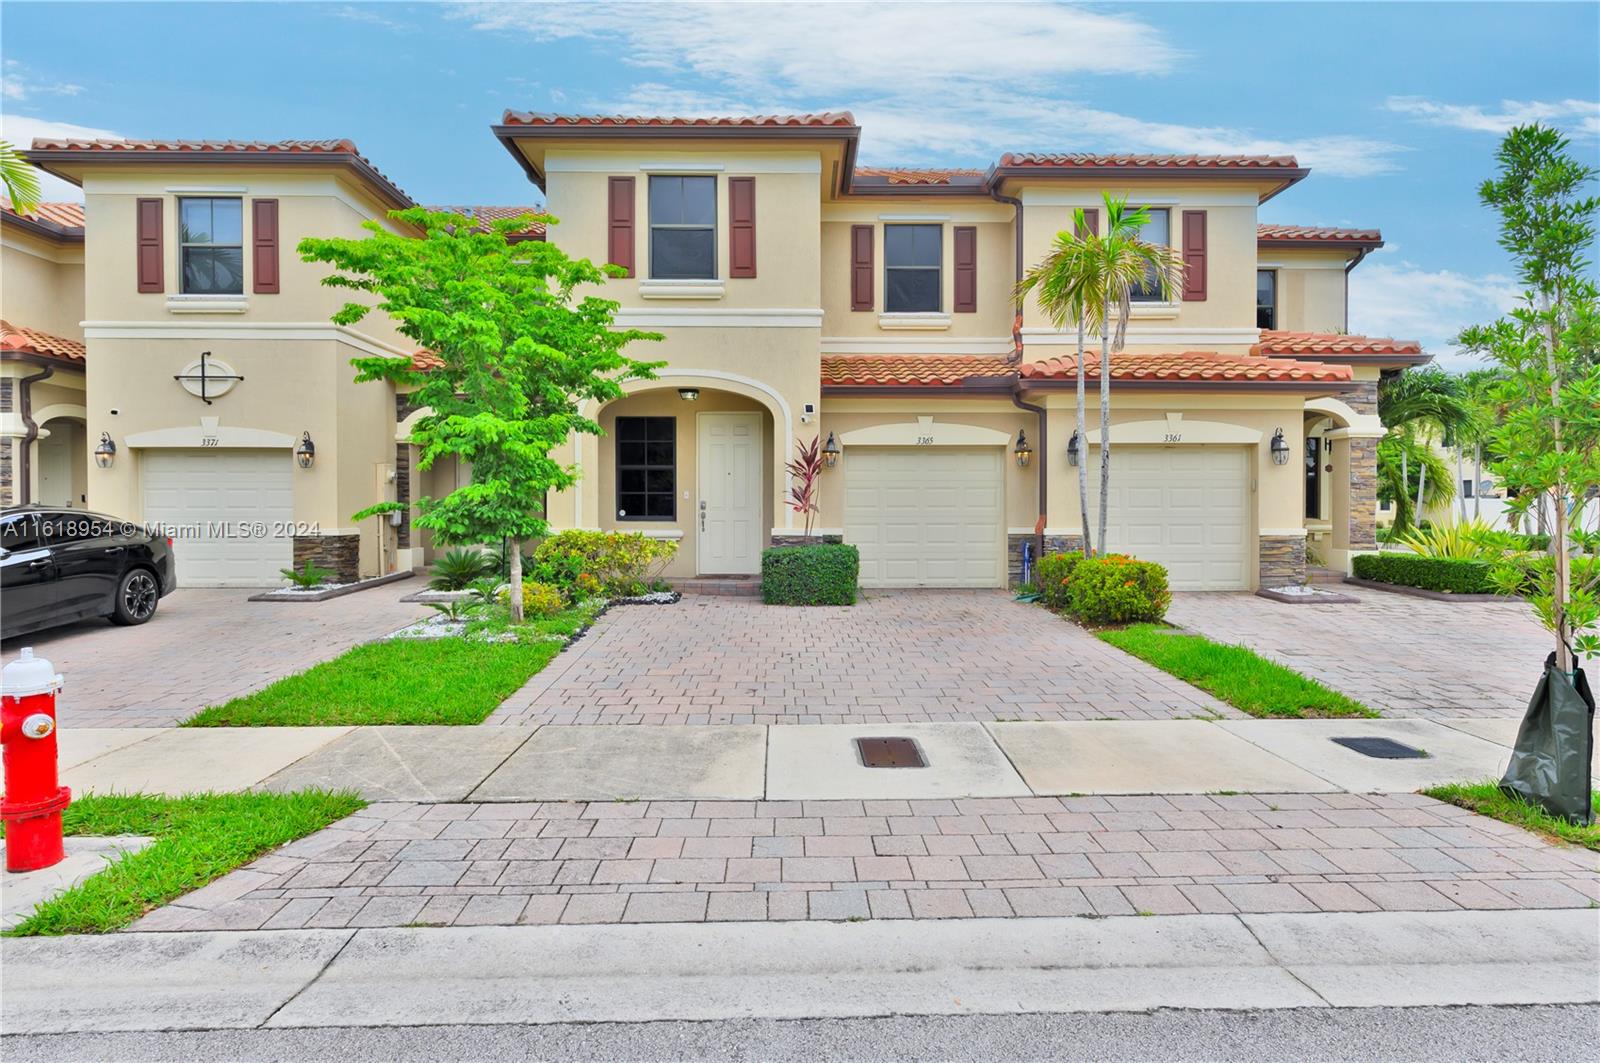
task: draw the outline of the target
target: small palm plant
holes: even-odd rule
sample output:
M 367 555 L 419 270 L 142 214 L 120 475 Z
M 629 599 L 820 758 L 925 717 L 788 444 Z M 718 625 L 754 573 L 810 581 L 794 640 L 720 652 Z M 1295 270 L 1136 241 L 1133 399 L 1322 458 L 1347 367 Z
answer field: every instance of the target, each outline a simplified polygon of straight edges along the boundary
M 471 595 L 470 601 L 481 608 L 494 605 L 500 599 L 502 583 L 498 576 L 485 576 L 473 581 L 469 588 Z
M 334 571 L 317 566 L 312 560 L 307 559 L 302 569 L 286 568 L 280 569 L 281 575 L 297 587 L 304 589 L 310 589 L 321 585 L 336 575 Z
M 786 468 L 792 478 L 789 503 L 793 511 L 803 515 L 805 536 L 810 539 L 815 516 L 820 512 L 819 489 L 824 460 L 820 450 L 820 438 L 815 436 L 809 444 L 796 439 L 796 457 L 786 463 Z
M 434 571 L 428 583 L 431 589 L 443 591 L 457 591 L 467 589 L 475 580 L 488 574 L 497 566 L 496 558 L 473 549 L 458 548 L 450 550 L 434 560 Z

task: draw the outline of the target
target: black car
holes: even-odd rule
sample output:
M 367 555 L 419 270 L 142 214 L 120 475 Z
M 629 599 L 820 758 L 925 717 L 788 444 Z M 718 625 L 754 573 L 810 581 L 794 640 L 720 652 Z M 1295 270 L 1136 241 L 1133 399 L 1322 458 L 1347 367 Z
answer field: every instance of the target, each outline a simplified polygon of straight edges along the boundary
M 0 511 L 0 638 L 8 638 L 83 619 L 105 617 L 120 625 L 143 624 L 154 615 L 159 599 L 174 590 L 176 573 L 170 538 L 152 535 L 139 525 L 99 513 L 29 506 Z

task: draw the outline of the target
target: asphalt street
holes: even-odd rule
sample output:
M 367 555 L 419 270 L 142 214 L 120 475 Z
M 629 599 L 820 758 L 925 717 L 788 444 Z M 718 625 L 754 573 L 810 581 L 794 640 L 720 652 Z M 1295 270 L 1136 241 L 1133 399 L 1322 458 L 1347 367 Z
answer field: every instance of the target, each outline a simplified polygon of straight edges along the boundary
M 0 1039 L 0 1057 L 31 1063 L 70 1061 L 242 1060 L 247 1061 L 393 1060 L 757 1060 L 777 1062 L 809 1060 L 1147 1060 L 1308 1061 L 1335 1060 L 1544 1061 L 1600 1058 L 1600 1006 L 1581 1006 L 1275 1010 L 913 1017 L 848 1020 L 774 1020 L 218 1031 L 7 1036 Z

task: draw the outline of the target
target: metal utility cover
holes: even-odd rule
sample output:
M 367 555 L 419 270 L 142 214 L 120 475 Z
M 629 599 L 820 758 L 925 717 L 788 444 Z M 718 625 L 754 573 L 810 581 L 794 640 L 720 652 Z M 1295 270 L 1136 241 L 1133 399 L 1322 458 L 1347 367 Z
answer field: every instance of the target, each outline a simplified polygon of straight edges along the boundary
M 1383 759 L 1426 759 L 1429 755 L 1424 751 L 1384 737 L 1344 737 L 1330 739 L 1335 743 L 1372 758 Z
M 871 737 L 854 739 L 862 764 L 869 768 L 921 768 L 927 766 L 914 740 L 906 737 Z

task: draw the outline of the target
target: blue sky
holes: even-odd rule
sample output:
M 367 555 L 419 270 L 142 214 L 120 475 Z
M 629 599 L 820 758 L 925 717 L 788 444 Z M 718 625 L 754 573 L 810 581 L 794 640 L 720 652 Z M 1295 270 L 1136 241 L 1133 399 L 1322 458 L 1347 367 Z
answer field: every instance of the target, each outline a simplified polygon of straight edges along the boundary
M 494 4 L 490 3 L 54 4 L 5 1 L 0 121 L 9 140 L 97 131 L 128 137 L 349 138 L 421 202 L 531 203 L 537 194 L 486 129 L 507 108 L 589 113 L 746 113 L 852 109 L 863 126 L 863 162 L 988 164 L 1003 150 L 1109 150 L 1293 153 L 1314 169 L 1311 178 L 1263 207 L 1262 220 L 1381 227 L 1390 245 L 1355 271 L 1351 329 L 1421 339 L 1455 366 L 1444 341 L 1461 325 L 1493 317 L 1515 295 L 1490 215 L 1477 204 L 1474 187 L 1489 171 L 1498 134 L 1514 121 L 1541 118 L 1570 131 L 1578 152 L 1600 163 L 1600 4 L 1290 3 L 1209 4 Z

